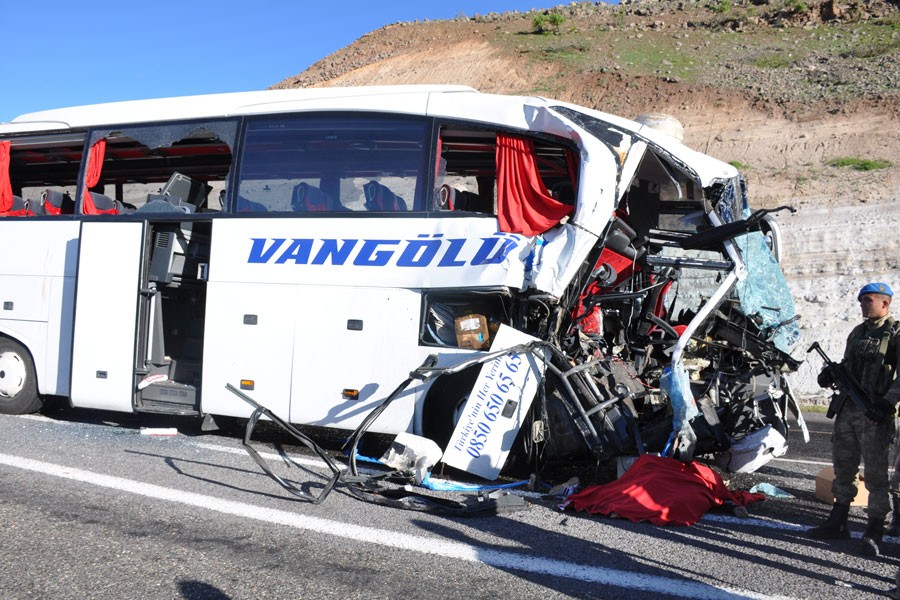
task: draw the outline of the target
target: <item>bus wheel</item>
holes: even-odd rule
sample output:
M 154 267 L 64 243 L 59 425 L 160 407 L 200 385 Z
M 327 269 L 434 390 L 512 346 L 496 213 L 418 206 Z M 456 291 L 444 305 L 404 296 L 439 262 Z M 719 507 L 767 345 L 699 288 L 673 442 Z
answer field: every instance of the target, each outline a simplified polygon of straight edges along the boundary
M 24 414 L 38 411 L 42 405 L 42 400 L 37 392 L 35 369 L 32 359 L 29 353 L 22 345 L 8 338 L 0 337 L 0 413 L 7 414 Z
M 440 376 L 432 385 L 424 402 L 422 425 L 424 436 L 435 441 L 442 450 L 446 448 L 458 421 L 463 407 L 471 392 L 482 365 L 474 365 L 457 373 Z

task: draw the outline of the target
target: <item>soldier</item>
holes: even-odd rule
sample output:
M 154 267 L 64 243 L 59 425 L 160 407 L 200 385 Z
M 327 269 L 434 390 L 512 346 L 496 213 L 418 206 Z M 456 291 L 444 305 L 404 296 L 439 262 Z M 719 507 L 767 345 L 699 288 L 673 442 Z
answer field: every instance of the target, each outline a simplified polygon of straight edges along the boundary
M 874 413 L 868 413 L 849 401 L 845 401 L 834 422 L 832 441 L 833 464 L 835 476 L 832 486 L 835 503 L 830 514 L 825 521 L 807 532 L 816 539 L 848 539 L 850 535 L 847 521 L 850 505 L 857 493 L 856 480 L 861 457 L 865 465 L 865 483 L 869 493 L 867 516 L 868 520 L 861 547 L 862 555 L 879 556 L 886 516 L 890 510 L 888 473 L 889 453 L 896 428 L 894 417 L 895 406 L 900 399 L 900 383 L 895 376 L 900 359 L 900 324 L 889 313 L 893 292 L 886 283 L 869 283 L 857 295 L 864 321 L 852 330 L 848 338 L 841 366 L 858 381 L 876 411 L 887 416 L 876 421 Z M 835 381 L 832 369 L 826 366 L 818 376 L 819 386 L 830 387 Z

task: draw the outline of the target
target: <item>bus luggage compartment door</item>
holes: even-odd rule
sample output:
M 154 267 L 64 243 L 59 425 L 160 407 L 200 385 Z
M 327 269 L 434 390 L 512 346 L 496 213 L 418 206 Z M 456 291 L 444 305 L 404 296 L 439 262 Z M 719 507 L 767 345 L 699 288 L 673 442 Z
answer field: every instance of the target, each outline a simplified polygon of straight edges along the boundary
M 138 222 L 87 221 L 82 223 L 77 276 L 73 341 L 71 390 L 70 394 L 72 406 L 131 412 L 133 407 L 134 363 L 137 311 L 144 232 L 144 223 Z

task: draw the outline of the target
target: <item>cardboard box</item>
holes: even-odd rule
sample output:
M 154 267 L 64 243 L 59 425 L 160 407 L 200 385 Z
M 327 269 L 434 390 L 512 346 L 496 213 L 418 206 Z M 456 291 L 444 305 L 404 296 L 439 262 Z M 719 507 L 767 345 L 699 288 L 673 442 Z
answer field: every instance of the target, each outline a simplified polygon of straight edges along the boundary
M 458 317 L 455 321 L 455 328 L 458 347 L 463 348 L 479 350 L 483 350 L 488 348 L 490 344 L 490 338 L 487 320 L 483 315 L 474 314 Z
M 833 467 L 829 466 L 821 469 L 816 478 L 816 498 L 829 504 L 834 504 L 834 499 L 832 492 L 832 483 L 834 479 L 834 472 Z M 865 487 L 863 474 L 859 474 L 857 480 L 857 494 L 850 506 L 868 506 L 868 492 Z

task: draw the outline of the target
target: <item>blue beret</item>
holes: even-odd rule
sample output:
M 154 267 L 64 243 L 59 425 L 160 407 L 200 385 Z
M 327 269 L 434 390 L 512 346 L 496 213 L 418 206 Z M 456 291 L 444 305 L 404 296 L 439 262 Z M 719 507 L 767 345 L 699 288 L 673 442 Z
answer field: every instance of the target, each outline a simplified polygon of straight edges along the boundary
M 890 286 L 885 283 L 875 282 L 867 284 L 861 288 L 858 295 L 858 299 L 862 298 L 863 295 L 868 294 L 879 294 L 891 297 L 893 296 L 893 292 Z

